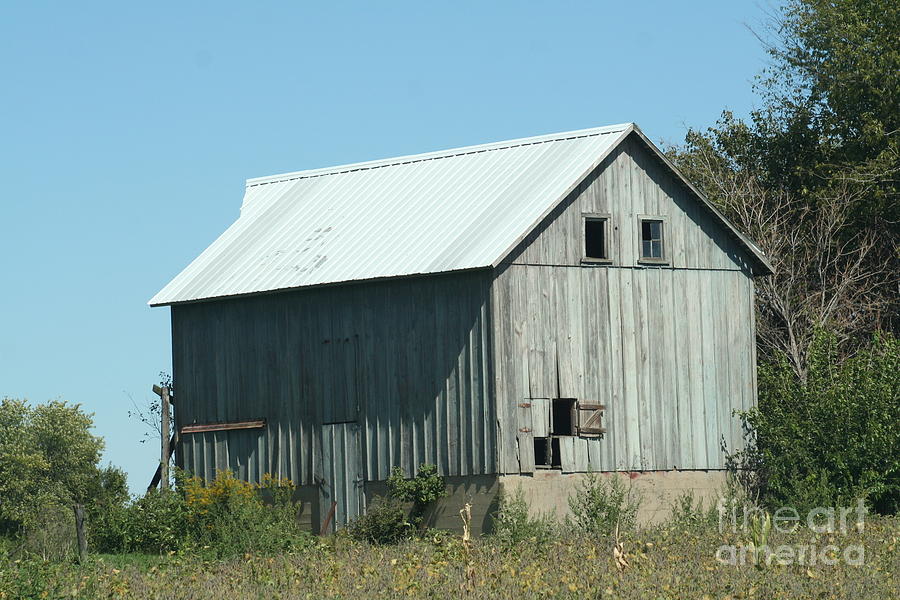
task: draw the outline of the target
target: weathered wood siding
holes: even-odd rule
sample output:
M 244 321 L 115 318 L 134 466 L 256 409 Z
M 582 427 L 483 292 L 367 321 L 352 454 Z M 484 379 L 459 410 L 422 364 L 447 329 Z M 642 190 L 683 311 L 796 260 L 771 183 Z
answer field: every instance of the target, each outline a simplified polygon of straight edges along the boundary
M 486 271 L 338 286 L 262 296 L 173 306 L 173 355 L 178 425 L 266 418 L 266 429 L 192 434 L 183 438 L 176 457 L 180 466 L 209 479 L 217 469 L 231 468 L 242 478 L 255 482 L 266 472 L 288 477 L 300 484 L 313 485 L 331 468 L 321 463 L 328 423 L 359 422 L 365 480 L 385 480 L 393 466 L 401 466 L 409 473 L 422 462 L 437 464 L 444 475 L 496 474 L 495 412 L 489 391 L 490 308 L 489 303 L 490 273 Z M 354 464 L 339 472 L 354 473 Z
M 606 433 L 601 439 L 564 438 L 561 449 L 563 471 L 620 470 L 717 469 L 724 468 L 723 441 L 732 449 L 741 445 L 740 427 L 731 410 L 751 407 L 756 400 L 752 276 L 743 252 L 679 182 L 631 136 L 526 239 L 499 268 L 492 288 L 495 329 L 494 372 L 498 409 L 501 472 L 509 473 L 532 471 L 530 438 L 518 430 L 531 428 L 519 404 L 535 398 L 573 398 L 606 405 L 605 420 Z M 665 216 L 668 265 L 661 267 L 639 265 L 639 215 Z M 582 214 L 610 214 L 610 265 L 583 264 Z

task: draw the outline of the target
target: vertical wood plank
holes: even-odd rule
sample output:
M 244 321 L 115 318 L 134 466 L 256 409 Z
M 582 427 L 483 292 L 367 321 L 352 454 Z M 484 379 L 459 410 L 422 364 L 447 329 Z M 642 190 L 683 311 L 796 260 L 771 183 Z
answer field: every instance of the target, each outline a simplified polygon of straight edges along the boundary
M 563 473 L 572 473 L 578 471 L 578 466 L 576 460 L 576 451 L 575 447 L 577 438 L 573 437 L 559 437 L 559 444 L 561 457 L 561 468 Z
M 535 468 L 534 461 L 533 428 L 532 417 L 532 405 L 528 399 L 522 399 L 517 405 L 517 439 L 519 470 L 523 473 L 533 473 Z

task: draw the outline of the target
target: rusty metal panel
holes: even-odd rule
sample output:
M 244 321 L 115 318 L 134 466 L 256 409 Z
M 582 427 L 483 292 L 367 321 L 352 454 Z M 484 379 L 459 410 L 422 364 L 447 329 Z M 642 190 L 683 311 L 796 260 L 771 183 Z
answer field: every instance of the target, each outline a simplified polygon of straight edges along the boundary
M 229 422 L 224 422 L 197 424 L 186 425 L 181 427 L 180 434 L 189 434 L 207 432 L 246 429 L 255 429 L 264 428 L 266 424 L 265 418 L 257 420 Z

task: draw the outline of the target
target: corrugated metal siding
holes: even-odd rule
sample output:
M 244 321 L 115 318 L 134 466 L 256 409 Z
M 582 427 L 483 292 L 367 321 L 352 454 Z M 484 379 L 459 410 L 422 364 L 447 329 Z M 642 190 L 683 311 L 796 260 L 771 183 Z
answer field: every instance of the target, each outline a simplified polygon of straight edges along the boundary
M 731 409 L 746 409 L 756 403 L 753 313 L 754 285 L 744 254 L 733 240 L 670 175 L 637 144 L 623 143 L 510 257 L 492 285 L 495 329 L 494 370 L 500 428 L 501 472 L 520 471 L 520 461 L 529 462 L 531 449 L 517 444 L 517 431 L 530 420 L 517 405 L 530 398 L 576 398 L 606 405 L 605 422 L 607 432 L 602 439 L 565 438 L 562 448 L 564 471 L 621 470 L 723 469 L 722 438 L 732 450 L 743 445 L 738 421 Z M 639 244 L 637 218 L 639 214 L 665 216 L 670 265 L 665 268 L 644 268 L 637 262 Z M 582 265 L 582 213 L 609 214 L 612 228 L 611 266 Z
M 154 305 L 350 281 L 464 270 L 492 266 L 510 249 L 632 128 L 627 124 L 332 168 L 248 181 L 241 217 L 218 239 L 149 302 Z
M 266 417 L 268 426 L 262 430 L 229 431 L 187 435 L 178 450 L 179 465 L 204 477 L 213 478 L 217 469 L 231 468 L 242 478 L 255 482 L 266 472 L 288 477 L 299 484 L 313 485 L 326 476 L 321 455 L 323 428 L 333 421 L 354 420 L 359 422 L 366 480 L 385 480 L 395 465 L 410 473 L 423 462 L 436 464 L 446 476 L 497 473 L 493 403 L 489 391 L 490 312 L 489 303 L 490 272 L 475 272 L 333 287 L 173 307 L 173 353 L 178 425 Z

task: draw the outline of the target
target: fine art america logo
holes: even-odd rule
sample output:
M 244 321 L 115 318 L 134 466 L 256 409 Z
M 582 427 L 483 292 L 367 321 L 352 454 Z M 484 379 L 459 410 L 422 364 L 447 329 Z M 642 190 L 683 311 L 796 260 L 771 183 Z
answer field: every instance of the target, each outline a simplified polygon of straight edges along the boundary
M 803 516 L 794 507 L 783 507 L 770 514 L 756 507 L 731 503 L 720 498 L 717 507 L 719 518 L 719 532 L 724 533 L 730 528 L 731 532 L 745 536 L 746 543 L 721 545 L 716 552 L 716 559 L 722 563 L 732 565 L 801 565 L 805 566 L 834 565 L 841 561 L 849 565 L 858 566 L 864 564 L 865 550 L 863 545 L 812 544 L 789 544 L 769 545 L 769 534 L 773 528 L 780 533 L 792 533 L 805 526 L 817 534 L 840 534 L 846 536 L 851 528 L 863 532 L 866 509 L 861 499 L 855 507 L 816 507 Z M 834 535 L 830 535 L 828 541 L 833 542 Z

